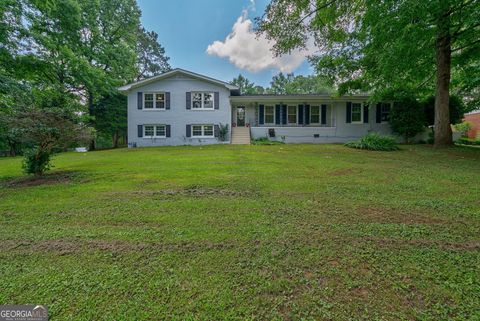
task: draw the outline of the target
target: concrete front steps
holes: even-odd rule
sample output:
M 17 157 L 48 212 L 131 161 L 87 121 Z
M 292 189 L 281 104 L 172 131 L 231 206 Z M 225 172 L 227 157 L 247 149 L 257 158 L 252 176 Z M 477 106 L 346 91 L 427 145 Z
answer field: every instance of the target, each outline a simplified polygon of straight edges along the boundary
M 247 127 L 232 127 L 232 131 L 231 144 L 243 144 L 250 145 L 250 129 Z

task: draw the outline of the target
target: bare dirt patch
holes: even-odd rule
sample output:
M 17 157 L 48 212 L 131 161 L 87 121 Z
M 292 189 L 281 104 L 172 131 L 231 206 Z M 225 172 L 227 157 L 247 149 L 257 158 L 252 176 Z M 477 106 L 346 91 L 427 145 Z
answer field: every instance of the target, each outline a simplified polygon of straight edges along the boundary
M 328 172 L 328 176 L 341 176 L 350 175 L 355 173 L 355 170 L 352 168 L 343 168 L 345 169 L 340 169 L 333 171 L 329 173 Z
M 445 224 L 449 221 L 440 218 L 432 217 L 424 213 L 415 213 L 397 210 L 393 209 L 389 209 L 377 207 L 361 207 L 357 209 L 357 218 L 362 221 L 368 222 L 383 223 L 406 224 Z
M 0 243 L 0 250 L 11 252 L 31 253 L 46 252 L 53 252 L 59 255 L 64 255 L 88 251 L 101 251 L 117 253 L 117 254 L 143 251 L 156 252 L 177 252 L 188 253 L 215 250 L 226 250 L 234 247 L 234 244 L 226 242 L 220 243 L 216 243 L 205 241 L 186 241 L 175 243 L 155 243 L 135 242 L 120 240 L 104 240 L 64 239 L 55 239 L 53 240 L 8 240 Z
M 147 197 L 152 197 L 167 198 L 180 196 L 197 197 L 220 197 L 218 196 L 237 197 L 248 196 L 252 195 L 252 192 L 219 188 L 208 187 L 194 186 L 190 186 L 185 188 L 177 188 L 160 190 L 152 191 L 134 191 L 120 192 L 108 193 L 109 196 L 113 194 L 117 195 Z
M 5 187 L 31 187 L 45 185 L 52 185 L 69 183 L 77 179 L 81 175 L 78 172 L 60 171 L 38 176 L 26 176 L 18 178 L 11 179 L 4 182 Z

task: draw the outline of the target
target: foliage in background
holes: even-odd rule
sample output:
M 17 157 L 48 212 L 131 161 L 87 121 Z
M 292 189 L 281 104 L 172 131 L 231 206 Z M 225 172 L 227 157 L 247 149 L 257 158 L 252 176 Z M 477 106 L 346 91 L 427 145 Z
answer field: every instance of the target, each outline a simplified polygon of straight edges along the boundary
M 23 144 L 32 147 L 25 150 L 24 167 L 25 172 L 29 174 L 42 175 L 44 171 L 49 169 L 49 163 L 51 155 L 56 151 L 60 151 L 78 144 L 84 143 L 91 139 L 91 130 L 84 125 L 80 124 L 72 119 L 70 115 L 59 109 L 55 108 L 48 109 L 26 108 L 11 116 L 9 122 L 10 128 L 16 131 L 18 137 Z
M 401 136 L 408 143 L 414 137 L 425 130 L 425 115 L 419 102 L 415 98 L 406 96 L 399 100 L 397 100 L 394 104 L 389 116 L 389 124 L 393 132 Z
M 118 141 L 119 127 L 126 127 L 126 119 L 120 115 L 102 110 L 98 112 L 94 108 L 105 106 L 105 99 L 116 95 L 116 88 L 124 83 L 170 69 L 164 48 L 157 42 L 157 34 L 146 30 L 140 24 L 140 11 L 135 0 L 52 0 L 48 1 L 32 0 L 7 0 L 0 2 L 0 43 L 0 116 L 14 113 L 16 109 L 26 106 L 41 108 L 59 108 L 70 114 L 77 113 L 90 116 L 84 119 L 97 128 L 98 133 L 112 135 L 112 142 Z M 0 149 L 9 149 L 11 154 L 15 154 L 21 146 L 16 142 L 15 132 L 5 126 L 0 117 Z M 126 110 L 126 100 L 112 99 L 120 105 L 109 105 L 117 111 Z M 27 97 L 31 101 L 25 102 L 20 97 Z M 124 126 L 119 123 L 125 121 Z M 96 116 L 100 117 L 97 123 Z
M 394 137 L 387 136 L 383 136 L 375 132 L 371 132 L 366 135 L 359 140 L 346 143 L 345 146 L 358 149 L 362 149 L 376 151 L 394 151 L 399 149 L 397 145 Z
M 119 145 L 119 139 L 127 137 L 127 96 L 117 92 L 115 92 L 103 97 L 97 102 L 94 109 L 95 111 L 95 118 L 96 128 L 99 133 L 110 136 L 111 138 L 111 146 L 116 149 Z
M 462 134 L 462 136 L 466 136 L 469 130 L 472 129 L 472 124 L 469 122 L 463 122 L 461 123 L 455 124 L 454 127 L 456 130 Z
M 463 118 L 465 113 L 469 111 L 468 109 L 460 97 L 452 95 L 449 100 L 449 108 L 450 118 L 451 124 L 457 124 L 461 122 Z M 424 100 L 421 104 L 425 112 L 426 124 L 428 126 L 433 126 L 435 123 L 435 96 L 431 96 Z
M 265 89 L 261 86 L 256 85 L 245 77 L 240 74 L 230 82 L 231 84 L 239 87 L 241 93 L 244 94 L 263 94 L 265 93 Z
M 424 97 L 435 93 L 437 118 L 436 120 L 435 143 L 438 147 L 452 144 L 448 106 L 449 91 L 461 95 L 466 99 L 470 99 L 470 104 L 478 106 L 480 101 L 480 78 L 471 75 L 478 75 L 480 70 L 480 43 L 478 39 L 480 15 L 479 4 L 477 0 L 423 1 L 409 0 L 401 1 L 352 0 L 272 0 L 266 9 L 264 15 L 257 20 L 258 32 L 265 33 L 268 38 L 274 41 L 276 54 L 288 53 L 297 48 L 310 48 L 313 43 L 320 54 L 311 56 L 310 60 L 315 67 L 318 74 L 327 76 L 344 91 L 350 92 L 371 91 L 379 98 L 385 91 L 407 87 Z

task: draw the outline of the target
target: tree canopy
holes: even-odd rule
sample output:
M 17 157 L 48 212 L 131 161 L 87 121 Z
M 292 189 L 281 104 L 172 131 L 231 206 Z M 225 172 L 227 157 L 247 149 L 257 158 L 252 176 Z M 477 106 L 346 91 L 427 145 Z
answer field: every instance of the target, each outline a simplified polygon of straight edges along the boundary
M 437 98 L 435 104 L 436 119 L 435 144 L 440 147 L 451 143 L 450 121 L 448 116 L 448 100 L 450 92 L 463 96 L 472 108 L 479 105 L 480 100 L 479 96 L 480 78 L 471 76 L 479 73 L 480 63 L 480 40 L 479 36 L 480 20 L 479 0 L 470 0 L 418 1 L 414 0 L 396 1 L 358 0 L 274 0 L 267 6 L 264 16 L 257 20 L 258 32 L 264 33 L 275 42 L 275 53 L 280 54 L 286 53 L 296 48 L 304 48 L 313 42 L 318 49 L 319 54 L 309 58 L 318 74 L 324 75 L 338 85 L 340 92 L 372 91 L 375 98 L 381 98 L 384 93 L 406 88 L 415 92 L 422 96 L 428 96 L 434 94 Z

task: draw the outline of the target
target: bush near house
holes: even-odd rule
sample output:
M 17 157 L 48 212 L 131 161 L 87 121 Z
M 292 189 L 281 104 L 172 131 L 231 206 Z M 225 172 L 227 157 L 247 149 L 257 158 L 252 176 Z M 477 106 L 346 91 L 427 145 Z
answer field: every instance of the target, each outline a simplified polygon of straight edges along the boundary
M 263 138 L 252 139 L 251 141 L 252 145 L 279 145 L 286 144 L 282 141 L 277 141 L 271 140 L 266 137 L 261 137 Z
M 467 145 L 471 145 L 480 146 L 480 141 L 479 139 L 475 139 L 464 137 L 460 137 L 456 142 L 459 144 Z
M 399 149 L 397 145 L 394 137 L 387 136 L 383 136 L 377 133 L 369 133 L 357 141 L 350 142 L 345 144 L 345 146 L 353 148 L 369 150 L 378 151 L 393 151 Z

